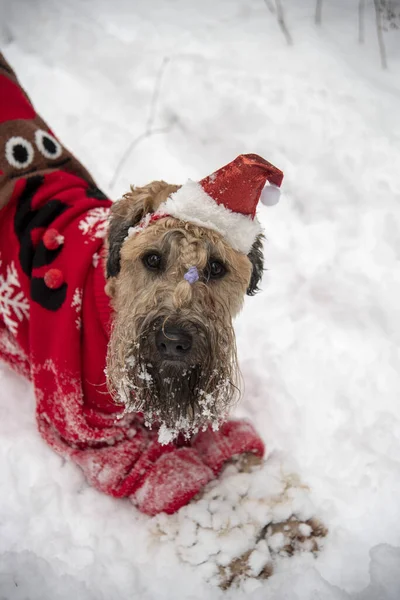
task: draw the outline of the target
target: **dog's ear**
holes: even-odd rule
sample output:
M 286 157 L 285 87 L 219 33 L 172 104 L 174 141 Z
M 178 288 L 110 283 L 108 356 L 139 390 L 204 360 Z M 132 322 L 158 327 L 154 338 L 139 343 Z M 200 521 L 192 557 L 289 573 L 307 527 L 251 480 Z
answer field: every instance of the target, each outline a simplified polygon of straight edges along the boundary
M 131 187 L 131 191 L 125 194 L 122 199 L 114 203 L 111 209 L 111 213 L 108 236 L 108 253 L 106 271 L 107 278 L 115 277 L 119 274 L 120 268 L 120 253 L 121 247 L 128 234 L 128 228 L 136 226 L 146 214 L 155 212 L 161 203 L 165 201 L 171 193 L 176 192 L 179 186 L 171 185 L 163 181 L 155 181 L 143 187 Z
M 264 236 L 260 233 L 256 238 L 248 255 L 249 260 L 252 264 L 252 272 L 250 282 L 246 293 L 250 296 L 254 295 L 259 291 L 259 287 L 258 287 L 262 277 L 264 269 L 263 242 Z

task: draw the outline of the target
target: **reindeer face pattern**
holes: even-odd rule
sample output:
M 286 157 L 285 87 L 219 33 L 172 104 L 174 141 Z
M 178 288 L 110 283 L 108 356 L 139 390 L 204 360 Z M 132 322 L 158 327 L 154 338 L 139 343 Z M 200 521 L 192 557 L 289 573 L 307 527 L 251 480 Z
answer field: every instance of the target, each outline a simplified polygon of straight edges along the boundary
M 89 174 L 82 166 L 57 139 L 43 120 L 39 117 L 14 78 L 7 71 L 4 65 L 0 63 L 0 88 L 2 92 L 0 96 L 0 191 L 5 186 L 8 193 L 0 194 L 0 209 L 5 205 L 16 180 L 34 174 L 42 175 L 57 169 L 61 169 L 72 172 L 86 180 L 90 185 L 94 184 Z
M 33 122 L 20 119 L 0 125 L 0 178 L 14 179 L 50 169 L 56 169 L 68 164 L 73 159 L 48 129 L 38 116 Z

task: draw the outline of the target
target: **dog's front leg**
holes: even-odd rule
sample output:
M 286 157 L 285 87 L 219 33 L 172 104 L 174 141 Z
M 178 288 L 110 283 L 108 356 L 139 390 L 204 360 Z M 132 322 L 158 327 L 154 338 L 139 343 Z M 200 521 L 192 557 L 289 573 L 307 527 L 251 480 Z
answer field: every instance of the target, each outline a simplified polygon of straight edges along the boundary
M 326 535 L 326 529 L 314 518 L 315 510 L 310 500 L 308 488 L 300 483 L 298 479 L 287 471 L 279 457 L 272 456 L 266 461 L 249 452 L 228 461 L 218 480 L 213 481 L 185 507 L 174 516 L 159 515 L 154 522 L 156 533 L 177 552 L 181 560 L 202 570 L 206 580 L 225 589 L 234 586 L 250 591 L 262 579 L 269 577 L 273 572 L 276 563 L 295 553 L 307 553 L 310 559 L 317 554 L 321 546 L 320 540 Z

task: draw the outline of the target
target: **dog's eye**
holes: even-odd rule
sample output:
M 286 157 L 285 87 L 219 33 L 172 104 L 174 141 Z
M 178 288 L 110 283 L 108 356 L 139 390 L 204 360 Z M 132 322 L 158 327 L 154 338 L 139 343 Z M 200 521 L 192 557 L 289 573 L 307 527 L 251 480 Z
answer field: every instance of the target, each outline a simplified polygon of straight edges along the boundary
M 220 261 L 216 260 L 210 260 L 210 261 L 207 267 L 207 278 L 210 279 L 220 279 L 226 274 L 227 270 L 225 266 Z
M 143 262 L 146 268 L 152 271 L 159 271 L 161 268 L 161 255 L 155 252 L 150 252 L 143 257 Z

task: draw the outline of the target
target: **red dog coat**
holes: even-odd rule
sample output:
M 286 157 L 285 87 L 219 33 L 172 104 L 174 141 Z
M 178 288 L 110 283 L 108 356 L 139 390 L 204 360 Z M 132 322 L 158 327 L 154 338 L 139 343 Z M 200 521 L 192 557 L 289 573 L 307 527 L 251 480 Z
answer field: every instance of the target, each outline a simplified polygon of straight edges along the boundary
M 217 432 L 208 431 L 198 434 L 187 444 L 159 445 L 156 432 L 145 428 L 138 415 L 128 415 L 118 420 L 121 410 L 107 392 L 104 371 L 112 314 L 105 291 L 104 246 L 110 202 L 95 185 L 89 174 L 53 135 L 45 123 L 36 113 L 10 67 L 0 54 L 0 356 L 15 369 L 32 380 L 37 403 L 36 414 L 39 431 L 48 444 L 62 455 L 70 457 L 81 467 L 90 483 L 98 489 L 117 497 L 130 496 L 142 511 L 152 515 L 162 511 L 172 513 L 188 502 L 211 479 L 219 472 L 227 459 L 244 452 L 263 454 L 263 444 L 250 424 L 242 421 L 229 421 Z

